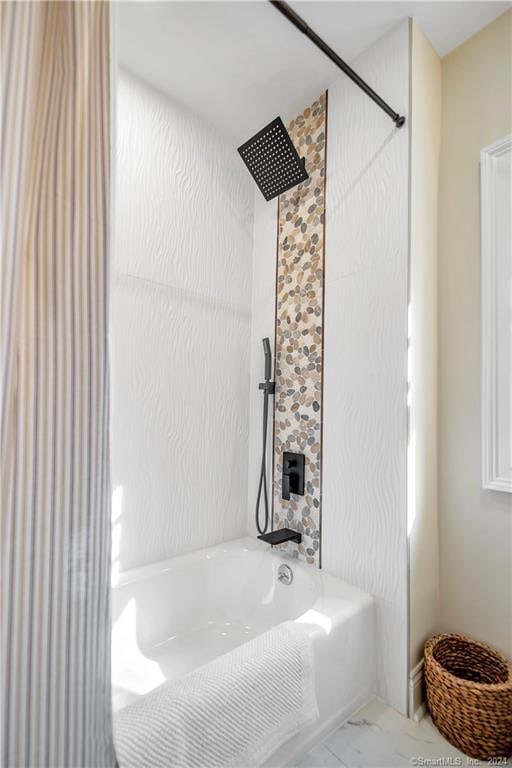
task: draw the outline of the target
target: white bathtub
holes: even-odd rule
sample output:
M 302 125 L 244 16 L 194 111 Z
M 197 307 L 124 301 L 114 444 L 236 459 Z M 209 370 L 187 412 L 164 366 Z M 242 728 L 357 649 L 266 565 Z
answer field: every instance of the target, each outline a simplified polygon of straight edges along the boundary
M 293 761 L 315 741 L 345 719 L 369 698 L 375 689 L 375 641 L 373 600 L 369 595 L 314 568 L 283 557 L 260 542 L 242 539 L 126 572 L 120 575 L 113 592 L 112 672 L 114 712 L 161 684 L 178 678 L 283 621 L 294 620 L 308 625 L 313 640 L 317 697 L 320 720 L 280 748 L 265 765 L 285 765 Z M 277 580 L 279 565 L 286 561 L 294 571 L 293 583 L 287 586 Z

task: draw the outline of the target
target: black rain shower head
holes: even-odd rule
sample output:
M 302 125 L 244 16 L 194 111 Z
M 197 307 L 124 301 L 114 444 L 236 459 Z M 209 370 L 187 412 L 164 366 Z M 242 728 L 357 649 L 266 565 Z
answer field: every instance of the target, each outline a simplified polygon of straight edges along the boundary
M 300 158 L 286 129 L 281 118 L 278 117 L 239 147 L 238 151 L 252 176 L 266 200 L 269 201 L 307 179 L 308 174 L 305 168 L 305 160 Z

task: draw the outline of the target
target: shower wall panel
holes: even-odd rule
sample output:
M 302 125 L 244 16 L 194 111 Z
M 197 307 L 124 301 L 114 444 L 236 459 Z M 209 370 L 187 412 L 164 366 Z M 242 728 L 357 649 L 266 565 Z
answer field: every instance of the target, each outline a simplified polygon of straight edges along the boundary
M 246 521 L 250 303 L 253 200 L 252 183 L 231 142 L 163 95 L 123 71 L 118 78 L 117 110 L 115 259 L 112 277 L 112 457 L 114 565 L 122 570 L 243 536 Z
M 325 289 L 325 364 L 323 494 L 323 567 L 329 572 L 372 593 L 376 599 L 379 694 L 395 708 L 406 714 L 407 688 L 408 567 L 407 563 L 408 331 L 409 187 L 409 121 L 400 129 L 343 75 L 329 89 L 329 165 L 326 231 L 328 272 Z M 398 111 L 409 118 L 409 23 L 405 20 L 354 61 L 355 70 Z

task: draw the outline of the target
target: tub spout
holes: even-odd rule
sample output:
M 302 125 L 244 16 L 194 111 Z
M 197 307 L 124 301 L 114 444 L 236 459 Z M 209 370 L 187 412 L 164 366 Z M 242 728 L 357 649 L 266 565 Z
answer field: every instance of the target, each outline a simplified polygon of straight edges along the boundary
M 276 545 L 284 543 L 288 541 L 293 541 L 300 544 L 302 540 L 302 534 L 289 528 L 282 528 L 275 531 L 258 536 L 259 539 L 271 545 Z

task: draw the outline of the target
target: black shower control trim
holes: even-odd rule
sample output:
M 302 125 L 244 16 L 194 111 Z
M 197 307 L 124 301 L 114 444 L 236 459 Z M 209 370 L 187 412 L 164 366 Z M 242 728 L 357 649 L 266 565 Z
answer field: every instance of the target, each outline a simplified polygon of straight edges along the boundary
M 282 459 L 282 498 L 289 501 L 291 493 L 298 495 L 304 495 L 304 480 L 305 458 L 304 454 L 289 452 L 284 452 Z
M 276 545 L 284 543 L 288 541 L 293 541 L 300 544 L 302 540 L 302 534 L 289 528 L 284 528 L 257 536 L 259 539 L 271 545 Z

